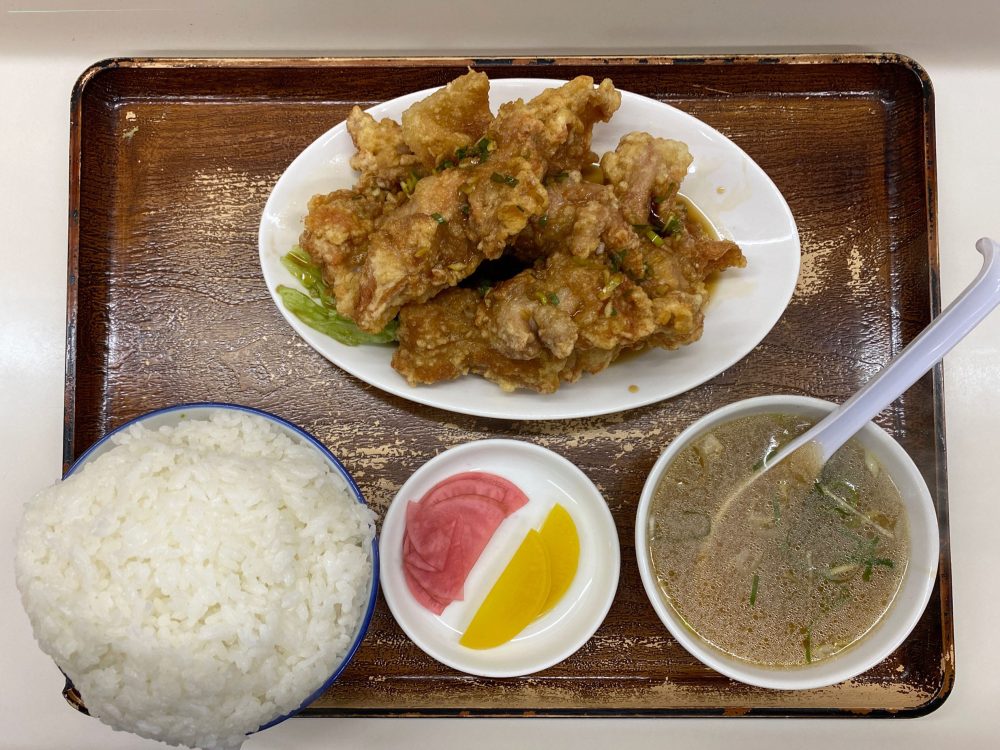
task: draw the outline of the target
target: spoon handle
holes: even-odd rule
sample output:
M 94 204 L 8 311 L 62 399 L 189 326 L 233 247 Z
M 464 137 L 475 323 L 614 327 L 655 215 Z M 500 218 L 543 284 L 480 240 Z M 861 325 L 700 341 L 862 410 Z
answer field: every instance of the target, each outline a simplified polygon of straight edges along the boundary
M 976 277 L 961 294 L 886 366 L 855 394 L 813 427 L 777 452 L 766 465 L 773 465 L 806 443 L 813 441 L 819 444 L 823 464 L 868 422 L 905 391 L 941 359 L 1000 303 L 1000 243 L 985 237 L 976 242 L 976 248 L 984 257 L 983 265 Z

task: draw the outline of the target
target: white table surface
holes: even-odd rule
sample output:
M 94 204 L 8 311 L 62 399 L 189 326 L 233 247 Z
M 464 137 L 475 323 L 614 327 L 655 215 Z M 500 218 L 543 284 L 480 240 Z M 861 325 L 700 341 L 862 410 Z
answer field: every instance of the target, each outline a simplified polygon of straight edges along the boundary
M 973 242 L 984 233 L 1000 238 L 1000 1 L 913 2 L 865 0 L 758 2 L 638 0 L 511 0 L 461 4 L 432 0 L 403 4 L 381 0 L 250 3 L 173 0 L 0 0 L 0 457 L 0 747 L 99 749 L 164 747 L 108 728 L 69 709 L 60 695 L 62 676 L 34 643 L 14 585 L 12 535 L 24 499 L 59 477 L 61 462 L 67 226 L 69 94 L 76 78 L 91 62 L 111 56 L 190 54 L 208 55 L 514 53 L 665 53 L 818 51 L 895 51 L 914 57 L 929 73 L 935 87 L 942 292 L 946 303 L 973 277 L 980 264 Z M 1000 650 L 997 644 L 1000 504 L 997 494 L 997 421 L 1000 416 L 1000 313 L 996 313 L 946 359 L 946 408 L 958 682 L 946 704 L 925 718 L 899 721 L 831 720 L 467 720 L 333 719 L 293 720 L 248 740 L 247 749 L 427 746 L 497 748 L 516 746 L 749 748 L 1000 747 Z

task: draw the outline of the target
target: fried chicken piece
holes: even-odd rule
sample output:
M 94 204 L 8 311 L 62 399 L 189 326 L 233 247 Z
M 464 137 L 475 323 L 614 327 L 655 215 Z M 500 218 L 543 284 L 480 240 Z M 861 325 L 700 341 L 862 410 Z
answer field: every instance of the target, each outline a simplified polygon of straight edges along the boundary
M 493 117 L 489 108 L 489 80 L 485 73 L 470 71 L 424 99 L 413 104 L 402 114 L 402 139 L 429 172 L 447 160 L 454 160 L 457 151 L 474 143 L 483 136 Z
M 475 327 L 475 317 L 480 304 L 480 294 L 470 289 L 454 288 L 445 291 L 427 303 L 406 305 L 400 311 L 398 337 L 407 344 L 398 347 L 391 363 L 413 386 L 450 380 L 472 372 L 482 375 L 509 391 L 522 387 L 545 393 L 554 392 L 559 386 L 563 361 L 550 357 L 541 357 L 530 360 L 517 360 L 504 357 L 491 349 L 485 335 Z
M 632 132 L 622 137 L 616 150 L 603 155 L 600 163 L 606 179 L 612 187 L 619 201 L 625 220 L 633 224 L 646 224 L 649 220 L 652 198 L 663 204 L 673 199 L 692 161 L 691 155 L 685 143 L 654 137 L 644 132 Z
M 599 121 L 607 122 L 620 105 L 622 97 L 609 79 L 604 79 L 595 90 L 593 79 L 588 76 L 580 76 L 560 87 L 546 90 L 530 101 L 529 107 L 536 118 L 546 123 L 554 140 L 560 144 L 557 150 L 549 157 L 548 172 L 554 174 L 569 170 L 580 170 L 596 161 L 596 155 L 591 150 L 591 138 L 594 125 Z
M 546 206 L 546 194 L 536 169 L 525 158 L 502 155 L 488 164 L 461 170 L 451 169 L 420 181 L 412 197 L 401 207 L 385 218 L 370 236 L 363 264 L 357 271 L 359 294 L 353 304 L 337 299 L 338 311 L 369 331 L 381 330 L 397 313 L 401 306 L 410 302 L 422 302 L 470 275 L 483 259 L 499 257 L 507 243 L 523 229 L 529 217 L 543 213 Z M 498 183 L 490 177 L 499 168 L 505 182 Z
M 377 188 L 395 193 L 401 189 L 401 183 L 419 176 L 416 172 L 420 167 L 420 160 L 410 149 L 403 138 L 403 131 L 399 124 L 388 118 L 378 121 L 355 105 L 347 118 L 347 129 L 358 151 L 350 160 L 351 167 L 362 173 L 355 188 L 363 191 Z
M 702 279 L 706 279 L 711 275 L 733 267 L 746 267 L 746 260 L 737 244 L 730 240 L 718 240 L 696 235 L 695 231 L 689 234 L 679 239 L 675 246 L 676 252 L 686 258 L 692 267 L 694 275 Z
M 542 107 L 519 100 L 502 105 L 486 136 L 494 146 L 484 163 L 446 170 L 420 180 L 412 197 L 375 226 L 362 266 L 357 271 L 358 281 L 342 282 L 359 290 L 353 300 L 337 301 L 338 311 L 369 331 L 381 330 L 404 304 L 426 300 L 472 273 L 482 260 L 499 257 L 508 243 L 525 228 L 529 219 L 543 214 L 547 207 L 547 193 L 541 181 L 551 158 L 571 143 L 578 148 L 586 134 L 589 149 L 590 118 L 609 119 L 619 100 L 609 81 L 595 89 L 591 78 L 583 78 L 566 85 L 573 93 L 544 99 Z
M 523 387 L 545 393 L 554 392 L 562 381 L 574 381 L 585 371 L 596 371 L 608 365 L 624 347 L 637 345 L 654 331 L 653 310 L 647 295 L 622 273 L 612 273 L 603 258 L 582 259 L 558 252 L 531 268 L 494 287 L 481 301 L 477 292 L 464 289 L 452 289 L 421 305 L 408 305 L 400 311 L 399 345 L 392 364 L 413 385 L 454 378 L 472 372 L 497 383 L 505 390 Z
M 583 260 L 564 253 L 553 254 L 539 266 L 498 285 L 481 301 L 477 292 L 465 289 L 452 289 L 423 304 L 406 306 L 400 311 L 399 346 L 391 363 L 412 385 L 427 384 L 475 372 L 507 389 L 526 388 L 543 393 L 553 393 L 562 382 L 574 382 L 585 373 L 595 374 L 611 365 L 623 352 L 658 347 L 674 349 L 697 340 L 702 334 L 707 291 L 702 280 L 689 281 L 690 265 L 670 250 L 645 241 L 642 246 L 649 265 L 647 277 L 637 281 L 609 266 L 605 255 Z M 713 255 L 721 243 L 708 239 L 691 246 Z
M 475 326 L 475 316 L 479 301 L 478 293 L 470 289 L 454 288 L 445 291 L 426 303 L 405 305 L 400 311 L 397 337 L 406 341 L 407 345 L 398 347 L 392 359 L 393 367 L 403 373 L 411 385 L 432 383 L 454 379 L 468 373 L 472 362 L 480 356 L 485 343 Z
M 617 346 L 635 343 L 653 332 L 654 326 L 651 307 L 647 295 L 624 273 L 612 271 L 605 258 L 580 259 L 565 253 L 554 253 L 538 265 L 496 285 L 485 298 L 477 314 L 476 325 L 486 334 L 492 348 L 500 354 L 516 359 L 529 359 L 538 356 L 544 351 L 560 359 L 567 359 L 574 349 L 612 349 Z
M 684 231 L 676 233 L 660 246 L 643 239 L 642 248 L 645 270 L 639 284 L 652 301 L 657 329 L 647 342 L 647 346 L 675 349 L 698 340 L 702 336 L 704 321 L 704 308 L 710 298 L 706 282 L 712 275 L 732 267 L 745 267 L 746 261 L 739 246 L 728 240 L 717 240 L 706 236 L 699 225 L 688 218 L 681 202 L 674 207 L 674 213 L 684 225 Z
M 378 189 L 364 193 L 356 190 L 337 190 L 325 195 L 315 195 L 309 201 L 304 230 L 300 236 L 299 244 L 323 270 L 325 279 L 331 287 L 336 298 L 348 306 L 353 306 L 357 297 L 357 272 L 366 257 L 368 239 L 379 219 L 396 205 L 396 195 Z
M 580 258 L 610 252 L 612 265 L 638 276 L 643 270 L 639 239 L 632 226 L 624 220 L 616 197 L 610 187 L 584 181 L 578 171 L 568 172 L 562 181 L 550 183 L 547 189 L 549 206 L 545 215 L 532 220 L 529 225 L 518 237 L 513 248 L 516 257 L 529 262 L 562 250 Z

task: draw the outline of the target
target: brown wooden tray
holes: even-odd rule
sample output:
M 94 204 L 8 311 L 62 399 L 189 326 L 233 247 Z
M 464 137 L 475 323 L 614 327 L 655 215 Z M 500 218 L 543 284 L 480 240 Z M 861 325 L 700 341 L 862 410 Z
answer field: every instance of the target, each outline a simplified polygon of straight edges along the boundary
M 690 715 L 915 716 L 936 709 L 952 690 L 954 665 L 941 371 L 923 379 L 878 419 L 916 459 L 936 499 L 942 535 L 939 584 L 914 634 L 889 659 L 858 679 L 825 689 L 788 694 L 735 684 L 694 661 L 665 631 L 642 592 L 631 539 L 635 505 L 646 474 L 662 448 L 692 420 L 726 402 L 784 391 L 841 401 L 897 352 L 937 313 L 938 295 L 932 89 L 926 74 L 912 61 L 893 55 L 758 57 L 435 59 L 118 59 L 95 64 L 79 80 L 72 97 L 70 223 L 65 448 L 67 464 L 111 428 L 147 410 L 184 401 L 228 400 L 270 410 L 311 430 L 341 458 L 374 508 L 382 511 L 407 476 L 438 451 L 468 440 L 504 435 L 546 445 L 577 463 L 604 492 L 617 522 L 622 548 L 622 582 L 608 618 L 589 643 L 565 662 L 529 678 L 501 680 L 465 676 L 433 662 L 403 635 L 380 600 L 366 640 L 348 670 L 305 715 L 560 715 L 593 716 Z M 471 64 L 497 76 L 610 76 L 618 87 L 669 102 L 727 134 L 767 171 L 790 203 L 802 236 L 802 269 L 798 288 L 781 322 L 749 356 L 706 384 L 669 401 L 611 416 L 570 421 L 509 423 L 442 412 L 379 392 L 328 363 L 297 337 L 276 310 L 260 275 L 256 239 L 259 217 L 272 185 L 299 151 L 346 115 L 353 104 L 367 105 L 450 80 Z

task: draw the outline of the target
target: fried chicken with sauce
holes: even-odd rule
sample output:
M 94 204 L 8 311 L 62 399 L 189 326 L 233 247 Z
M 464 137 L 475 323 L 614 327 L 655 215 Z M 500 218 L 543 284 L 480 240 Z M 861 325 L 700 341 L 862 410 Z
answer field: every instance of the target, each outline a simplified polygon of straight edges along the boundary
M 351 255 L 359 263 L 324 268 L 334 287 L 351 289 L 351 293 L 337 297 L 337 311 L 368 331 L 380 331 L 406 303 L 425 301 L 471 274 L 483 259 L 498 258 L 508 243 L 522 231 L 531 217 L 544 215 L 548 197 L 541 181 L 554 155 L 588 146 L 594 119 L 609 120 L 621 98 L 608 80 L 595 89 L 592 78 L 582 77 L 564 86 L 561 95 L 548 92 L 526 104 L 519 100 L 503 105 L 485 134 L 492 148 L 483 162 L 449 169 L 417 181 L 412 197 L 374 223 L 366 248 L 352 246 Z M 358 164 L 388 164 L 388 175 L 394 178 L 407 160 L 398 156 L 402 137 L 387 129 L 371 139 L 372 151 Z M 315 259 L 323 257 L 304 235 L 302 246 Z M 389 181 L 384 175 L 373 171 L 371 180 L 381 187 Z M 315 225 L 312 234 L 323 234 Z
M 456 152 L 473 144 L 484 135 L 493 117 L 489 108 L 489 80 L 485 73 L 470 71 L 407 109 L 401 117 L 402 139 L 417 157 L 425 169 L 431 171 L 444 162 L 455 159 Z
M 541 268 L 531 269 L 495 286 L 482 300 L 474 289 L 449 289 L 424 304 L 408 305 L 400 310 L 399 345 L 391 363 L 413 386 L 449 380 L 472 372 L 497 383 L 504 390 L 523 388 L 551 394 L 564 382 L 576 382 L 584 373 L 595 374 L 611 365 L 623 352 L 659 347 L 673 349 L 700 339 L 703 327 L 703 308 L 709 297 L 703 281 L 689 283 L 687 262 L 648 241 L 641 244 L 648 265 L 648 277 L 637 281 L 613 269 L 606 256 L 594 256 L 588 261 L 560 252 L 544 260 Z M 704 252 L 712 259 L 704 267 L 722 262 L 741 265 L 729 250 L 720 257 L 716 252 L 727 243 L 711 240 L 694 241 L 692 253 Z
M 686 144 L 678 141 L 654 137 L 644 132 L 631 132 L 622 137 L 615 151 L 609 152 L 602 157 L 601 164 L 605 177 L 619 199 L 625 219 L 634 224 L 646 224 L 649 218 L 651 198 L 661 202 L 671 201 L 678 191 L 680 185 L 693 159 Z
M 390 120 L 378 121 L 355 107 L 347 124 L 358 151 L 351 164 L 362 173 L 355 190 L 341 190 L 311 199 L 301 244 L 321 264 L 337 299 L 338 310 L 369 331 L 380 330 L 398 311 L 400 327 L 393 365 L 412 385 L 437 382 L 475 372 L 507 389 L 526 388 L 544 393 L 607 367 L 624 352 L 654 347 L 677 348 L 701 337 L 708 276 L 728 267 L 746 265 L 740 249 L 732 242 L 708 238 L 688 216 L 676 193 L 692 159 L 684 143 L 630 132 L 600 161 L 606 185 L 584 181 L 579 174 L 597 160 L 589 146 L 594 123 L 608 120 L 621 101 L 609 80 L 596 87 L 584 76 L 525 103 L 519 100 L 503 105 L 494 120 L 489 119 L 487 77 L 471 71 L 405 112 L 402 127 Z M 534 265 L 483 293 L 455 287 L 485 259 L 494 259 L 506 252 Z
M 573 171 L 557 182 L 550 182 L 547 189 L 549 206 L 545 215 L 531 220 L 528 227 L 518 236 L 511 251 L 516 257 L 529 262 L 562 250 L 580 258 L 608 252 L 613 254 L 613 263 L 637 275 L 642 273 L 642 260 L 639 252 L 640 242 L 632 226 L 624 220 L 616 197 L 609 186 L 584 181 L 578 171 Z
M 355 105 L 347 118 L 347 129 L 355 145 L 357 151 L 350 161 L 351 167 L 361 173 L 355 189 L 362 191 L 383 190 L 392 193 L 400 191 L 402 183 L 409 179 L 414 170 L 420 166 L 420 160 L 405 143 L 401 126 L 388 117 L 378 121 Z
M 472 372 L 497 383 L 507 391 L 522 387 L 544 393 L 554 392 L 559 386 L 564 361 L 548 356 L 520 360 L 502 356 L 492 349 L 487 338 L 476 326 L 475 320 L 482 299 L 477 291 L 463 288 L 452 288 L 441 293 L 427 303 L 408 305 L 401 309 L 399 333 L 401 342 L 405 339 L 407 345 L 398 347 L 392 359 L 393 367 L 406 377 L 411 385 L 428 384 L 454 379 Z
M 377 223 L 386 212 L 396 207 L 396 197 L 393 193 L 376 188 L 365 192 L 356 189 L 335 191 L 325 195 L 315 195 L 309 201 L 304 230 L 300 237 L 300 244 L 323 269 L 325 278 L 331 288 L 336 299 L 346 307 L 352 307 L 356 304 L 357 286 L 353 281 L 367 254 L 368 239 Z
M 455 290 L 423 304 L 404 307 L 400 314 L 399 342 L 393 365 L 413 386 L 475 372 L 510 390 L 521 386 L 545 393 L 609 366 L 622 352 L 657 347 L 672 349 L 699 339 L 703 329 L 703 308 L 708 299 L 706 277 L 727 267 L 746 265 L 736 244 L 708 238 L 675 199 L 676 189 L 667 183 L 691 162 L 687 150 L 663 139 L 641 139 L 630 136 L 623 138 L 609 165 L 617 180 L 611 187 L 582 182 L 578 175 L 549 187 L 549 212 L 544 223 L 537 218 L 518 239 L 518 253 L 539 259 L 534 267 L 494 286 L 481 301 L 469 290 Z M 617 196 L 646 207 L 645 213 L 630 215 L 648 222 L 652 211 L 674 212 L 681 228 L 658 242 L 637 234 Z M 643 194 L 630 188 L 634 182 L 645 186 Z

